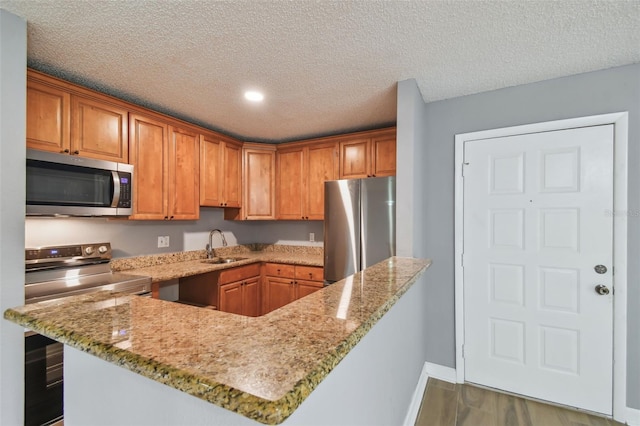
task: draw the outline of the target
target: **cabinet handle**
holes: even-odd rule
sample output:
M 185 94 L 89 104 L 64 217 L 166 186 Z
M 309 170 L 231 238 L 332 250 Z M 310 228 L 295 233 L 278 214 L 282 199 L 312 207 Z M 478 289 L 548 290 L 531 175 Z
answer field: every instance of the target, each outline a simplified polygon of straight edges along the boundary
M 78 155 L 79 154 L 79 150 L 75 150 L 73 153 L 74 155 Z
M 170 220 L 173 220 L 174 218 L 173 214 L 171 217 L 170 215 Z
M 65 149 L 60 152 L 62 153 L 69 153 L 70 152 L 69 149 Z
M 166 216 L 165 215 L 164 220 L 169 220 L 168 216 Z
M 225 204 L 221 203 L 220 202 L 220 206 L 223 206 Z

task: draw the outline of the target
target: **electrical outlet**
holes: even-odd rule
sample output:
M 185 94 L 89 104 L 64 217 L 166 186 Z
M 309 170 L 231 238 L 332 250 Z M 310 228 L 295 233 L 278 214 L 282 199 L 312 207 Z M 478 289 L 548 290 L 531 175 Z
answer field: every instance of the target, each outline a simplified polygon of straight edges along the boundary
M 168 236 L 158 236 L 158 245 L 157 243 L 158 248 L 170 247 L 170 237 Z
M 310 233 L 309 236 L 309 240 L 310 242 L 314 242 L 315 240 L 315 235 L 314 233 Z

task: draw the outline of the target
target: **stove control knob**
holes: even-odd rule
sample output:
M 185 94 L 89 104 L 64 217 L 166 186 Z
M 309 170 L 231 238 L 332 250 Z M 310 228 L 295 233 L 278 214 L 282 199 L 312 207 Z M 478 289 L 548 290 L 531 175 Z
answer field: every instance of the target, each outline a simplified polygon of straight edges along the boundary
M 108 248 L 104 245 L 103 245 L 99 247 L 98 250 L 100 254 L 105 254 L 108 250 Z
M 91 246 L 87 246 L 85 249 L 85 253 L 86 255 L 90 255 L 94 253 L 94 248 Z

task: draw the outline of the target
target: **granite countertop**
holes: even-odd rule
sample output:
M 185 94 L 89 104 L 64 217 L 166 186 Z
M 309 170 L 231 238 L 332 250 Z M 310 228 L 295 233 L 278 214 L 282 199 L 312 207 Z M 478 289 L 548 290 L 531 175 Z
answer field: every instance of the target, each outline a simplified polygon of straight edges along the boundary
M 253 318 L 176 303 L 106 291 L 32 304 L 4 311 L 5 318 L 42 334 L 162 383 L 265 424 L 278 424 L 284 421 L 411 286 L 430 264 L 429 260 L 393 257 L 261 317 Z
M 216 264 L 204 263 L 207 257 L 205 250 L 201 250 L 155 255 L 116 259 L 111 260 L 111 266 L 114 271 L 123 271 L 128 274 L 150 276 L 153 282 L 165 281 L 260 262 L 270 262 L 323 267 L 323 247 L 256 244 L 217 248 L 213 250 L 216 257 L 234 257 L 241 258 L 241 260 L 226 264 Z

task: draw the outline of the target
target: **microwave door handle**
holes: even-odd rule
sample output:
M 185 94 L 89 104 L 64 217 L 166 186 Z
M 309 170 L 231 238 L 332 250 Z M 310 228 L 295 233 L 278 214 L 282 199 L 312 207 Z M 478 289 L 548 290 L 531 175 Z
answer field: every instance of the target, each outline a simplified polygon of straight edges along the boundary
M 111 207 L 118 207 L 119 199 L 120 201 L 121 186 L 118 172 L 116 171 L 111 171 L 114 185 L 114 190 L 112 202 Z

